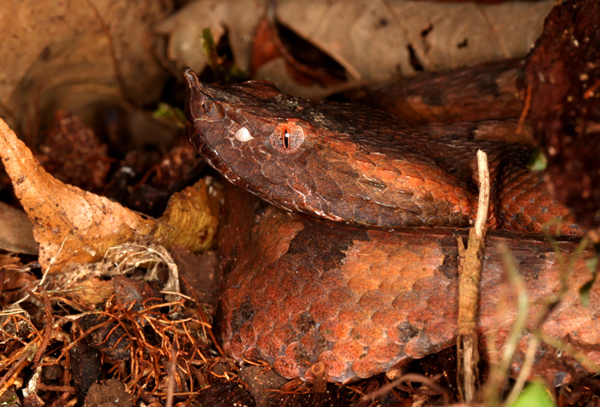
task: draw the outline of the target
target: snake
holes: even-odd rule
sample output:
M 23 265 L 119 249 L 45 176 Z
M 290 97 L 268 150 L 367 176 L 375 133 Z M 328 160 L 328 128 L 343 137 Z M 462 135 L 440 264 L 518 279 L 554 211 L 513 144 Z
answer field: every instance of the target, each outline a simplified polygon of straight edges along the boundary
M 479 148 L 489 155 L 493 200 L 489 218 L 491 228 L 541 233 L 544 224 L 555 218 L 568 216 L 568 209 L 553 199 L 546 187 L 541 174 L 529 171 L 526 164 L 531 154 L 531 149 L 494 140 L 479 140 L 461 130 L 431 134 L 419 131 L 380 111 L 350 104 L 313 102 L 283 94 L 269 81 L 251 81 L 223 88 L 200 83 L 192 70 L 184 73 L 189 94 L 186 110 L 194 129 L 190 141 L 205 160 L 228 180 L 280 208 L 332 221 L 384 228 L 409 227 L 465 227 L 474 222 L 477 204 L 477 175 L 475 157 Z M 580 231 L 573 222 L 564 222 L 558 231 L 563 235 L 580 235 Z
M 249 81 L 241 84 L 222 86 L 202 84 L 189 68 L 184 73 L 187 89 L 186 113 L 190 126 L 189 137 L 192 144 L 205 160 L 231 183 L 294 215 L 291 226 L 272 228 L 263 237 L 286 230 L 316 229 L 312 235 L 324 248 L 328 244 L 317 236 L 328 233 L 332 240 L 330 250 L 336 250 L 335 256 L 350 250 L 350 243 L 339 249 L 340 241 L 372 241 L 377 236 L 378 246 L 386 246 L 386 241 L 399 240 L 394 230 L 409 228 L 419 231 L 440 228 L 464 228 L 472 224 L 477 210 L 478 180 L 475 157 L 477 149 L 485 151 L 489 156 L 492 200 L 488 218 L 489 228 L 537 234 L 555 217 L 568 217 L 569 210 L 552 198 L 541 175 L 526 168 L 532 148 L 491 139 L 479 139 L 472 124 L 449 124 L 446 129 L 410 126 L 381 111 L 358 105 L 330 102 L 315 102 L 284 94 L 269 81 Z M 246 282 L 254 278 L 254 288 L 245 288 L 242 298 L 223 300 L 233 308 L 225 309 L 229 326 L 228 346 L 238 359 L 252 356 L 272 361 L 285 376 L 311 379 L 311 370 L 306 368 L 325 355 L 303 351 L 290 358 L 291 343 L 279 344 L 278 351 L 267 357 L 272 344 L 264 345 L 262 355 L 256 355 L 256 346 L 245 345 L 255 342 L 258 329 L 248 325 L 248 321 L 255 320 L 257 304 L 275 303 L 279 314 L 288 315 L 294 304 L 287 305 L 281 298 L 293 295 L 269 293 L 261 289 L 286 271 L 269 269 L 269 277 L 256 277 L 261 271 L 252 270 L 252 276 L 230 278 L 229 295 Z M 399 350 L 397 356 L 364 369 L 367 359 L 358 352 L 354 356 L 362 361 L 344 359 L 344 368 L 333 374 L 335 363 L 330 363 L 326 380 L 345 382 L 384 371 L 406 355 Z M 566 220 L 553 226 L 554 233 L 579 237 L 581 231 L 574 222 Z M 294 321 L 303 335 L 321 325 L 311 314 L 299 313 L 306 318 Z M 304 220 L 303 216 L 325 222 L 327 233 L 318 231 L 323 226 L 303 226 Z M 329 284 L 330 290 L 348 292 L 348 279 Z M 307 294 L 298 292 L 295 298 L 306 306 L 314 300 Z M 289 290 L 309 284 L 297 281 L 284 286 Z M 419 329 L 406 328 L 415 338 L 419 338 Z M 345 301 L 340 299 L 339 304 L 331 303 L 327 307 L 344 307 Z M 278 249 L 283 244 L 273 242 L 274 252 L 287 253 Z M 259 312 L 263 326 L 274 327 L 263 320 L 268 317 Z M 418 233 L 408 233 L 411 239 L 417 239 Z M 341 311 L 327 309 L 328 316 Z M 363 369 L 353 369 L 351 365 L 362 365 Z M 258 297 L 249 300 L 252 290 Z M 433 335 L 428 335 L 425 342 L 430 343 Z

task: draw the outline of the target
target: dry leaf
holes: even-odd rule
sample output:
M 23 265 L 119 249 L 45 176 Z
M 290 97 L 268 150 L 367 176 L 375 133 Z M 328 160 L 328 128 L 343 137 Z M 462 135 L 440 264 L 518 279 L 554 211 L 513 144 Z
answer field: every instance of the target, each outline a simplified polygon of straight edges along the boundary
M 345 68 L 351 82 L 389 79 L 398 76 L 410 76 L 420 71 L 434 71 L 492 60 L 525 56 L 541 31 L 544 18 L 555 4 L 554 0 L 534 2 L 509 2 L 493 5 L 470 3 L 442 3 L 431 1 L 407 1 L 399 0 L 385 1 L 355 0 L 351 1 L 287 0 L 278 4 L 276 14 L 278 21 L 323 51 Z M 190 4 L 161 24 L 158 31 L 169 36 L 169 57 L 181 68 L 188 66 L 200 73 L 206 66 L 206 58 L 202 51 L 201 34 L 203 28 L 210 28 L 217 43 L 227 30 L 235 63 L 242 69 L 250 69 L 249 55 L 255 30 L 267 7 L 267 0 L 255 0 L 252 6 L 241 7 L 242 1 L 224 2 L 213 0 L 199 0 Z M 285 92 L 307 97 L 324 96 L 324 89 L 319 85 L 306 86 L 296 83 L 286 69 L 286 61 L 278 57 L 263 65 L 256 73 L 256 77 L 271 80 Z
M 155 29 L 158 33 L 169 36 L 167 57 L 176 63 L 178 77 L 184 67 L 189 67 L 199 73 L 207 66 L 208 58 L 203 51 L 202 38 L 202 31 L 206 28 L 210 29 L 215 43 L 218 43 L 222 36 L 227 32 L 236 65 L 243 69 L 248 69 L 250 65 L 251 51 L 254 31 L 266 9 L 267 0 L 201 0 L 190 3 L 158 25 Z
M 30 273 L 28 267 L 21 264 L 19 258 L 5 255 L 0 255 L 0 303 L 3 305 L 13 304 L 24 296 L 30 290 L 35 287 L 38 281 L 34 273 Z
M 219 199 L 208 194 L 206 182 L 202 181 L 191 188 L 191 192 L 184 191 L 179 195 L 185 198 L 180 201 L 176 198 L 169 202 L 166 218 L 157 220 L 146 218 L 108 199 L 62 183 L 46 172 L 37 162 L 28 148 L 15 135 L 4 122 L 0 119 L 0 152 L 7 172 L 13 181 L 15 192 L 34 226 L 34 236 L 40 247 L 39 261 L 45 271 L 49 269 L 51 273 L 69 271 L 74 265 L 99 260 L 109 248 L 117 244 L 136 240 L 146 236 L 155 236 L 158 243 L 169 247 L 173 238 L 196 249 L 210 245 L 216 229 L 216 204 L 192 202 L 199 196 L 207 199 Z M 212 211 L 209 215 L 193 214 L 194 209 Z M 196 221 L 204 222 L 200 226 L 187 224 Z M 202 225 L 207 227 L 206 232 L 201 230 Z M 188 231 L 193 237 L 184 236 Z
M 64 184 L 51 176 L 39 165 L 28 148 L 16 136 L 4 122 L 0 122 L 0 149 L 6 171 L 12 179 L 16 194 L 25 210 L 34 224 L 34 236 L 40 247 L 39 261 L 46 270 L 54 256 L 54 266 L 58 269 L 70 263 L 84 263 L 100 259 L 105 250 L 119 242 L 132 239 L 138 229 L 148 228 L 150 221 L 105 198 L 84 191 L 76 187 Z
M 95 308 L 98 304 L 102 304 L 108 300 L 114 291 L 114 286 L 112 281 L 107 280 L 103 280 L 93 275 L 91 278 L 78 282 L 71 287 L 65 294 L 66 297 L 76 301 L 80 304 L 89 306 Z
M 0 44 L 0 56 L 2 63 L 0 74 L 0 115 L 8 120 L 13 128 L 18 124 L 25 128 L 40 121 L 45 122 L 59 106 L 79 114 L 88 113 L 83 117 L 88 124 L 98 107 L 98 103 L 132 102 L 140 104 L 155 100 L 163 90 L 161 85 L 166 79 L 166 73 L 153 54 L 154 40 L 151 28 L 155 23 L 165 18 L 172 9 L 171 1 L 140 0 L 136 1 L 104 0 L 63 1 L 49 0 L 2 0 L 0 4 L 0 30 L 3 34 Z
M 218 203 L 222 198 L 222 194 L 219 188 L 212 182 L 212 178 L 207 177 L 194 185 L 172 195 L 162 217 L 157 221 L 152 235 L 166 247 L 170 249 L 173 244 L 178 244 L 184 246 L 193 253 L 210 248 L 213 243 L 218 224 Z
M 37 244 L 33 236 L 32 226 L 26 214 L 22 211 L 0 201 L 0 249 L 17 253 L 32 254 L 37 254 Z
M 424 71 L 447 69 L 485 61 L 525 56 L 541 32 L 544 18 L 555 4 L 554 0 L 533 3 L 511 2 L 495 5 L 484 5 L 472 3 L 452 3 L 401 1 L 378 1 L 364 0 L 325 2 L 318 0 L 282 2 L 277 10 L 278 20 L 326 52 L 343 66 L 356 79 L 387 79 L 392 75 L 415 75 L 415 62 L 411 62 L 410 47 Z

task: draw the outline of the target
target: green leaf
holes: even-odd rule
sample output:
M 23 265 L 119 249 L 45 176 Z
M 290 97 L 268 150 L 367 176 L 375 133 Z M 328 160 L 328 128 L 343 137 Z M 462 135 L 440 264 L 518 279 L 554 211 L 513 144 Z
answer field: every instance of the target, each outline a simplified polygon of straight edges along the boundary
M 182 110 L 178 108 L 172 106 L 166 103 L 160 103 L 157 109 L 153 113 L 153 117 L 156 119 L 168 118 L 174 121 L 178 128 L 185 128 L 185 124 L 186 120 L 185 116 Z
M 552 398 L 550 392 L 544 383 L 540 381 L 533 381 L 526 386 L 517 399 L 510 407 L 554 407 L 557 405 Z
M 208 58 L 208 63 L 212 70 L 216 70 L 219 64 L 219 60 L 214 41 L 210 28 L 204 28 L 202 32 L 202 43 L 204 52 Z
M 547 158 L 539 147 L 536 147 L 533 152 L 527 167 L 532 171 L 541 171 L 546 169 L 547 165 Z

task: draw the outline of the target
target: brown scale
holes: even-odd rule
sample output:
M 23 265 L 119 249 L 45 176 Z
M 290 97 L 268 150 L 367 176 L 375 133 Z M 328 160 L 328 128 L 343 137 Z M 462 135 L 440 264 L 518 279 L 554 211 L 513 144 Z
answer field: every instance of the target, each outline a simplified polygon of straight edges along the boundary
M 467 238 L 466 230 L 436 228 L 428 231 L 409 229 L 388 231 L 337 224 L 283 211 L 264 203 L 241 189 L 231 186 L 225 191 L 229 209 L 224 219 L 218 242 L 223 262 L 230 265 L 231 271 L 226 278 L 221 299 L 221 335 L 226 352 L 238 360 L 267 360 L 284 377 L 312 380 L 312 365 L 323 362 L 328 381 L 344 382 L 372 376 L 414 359 L 419 359 L 454 344 L 456 339 L 458 304 L 458 260 L 457 237 Z M 488 234 L 483 262 L 478 328 L 484 340 L 490 331 L 498 329 L 496 347 L 502 350 L 516 314 L 513 307 L 506 305 L 516 303 L 516 292 L 508 290 L 505 305 L 499 304 L 505 274 L 498 245 L 505 244 L 511 251 L 525 281 L 530 303 L 529 320 L 534 321 L 543 303 L 555 294 L 547 288 L 560 286 L 559 262 L 552 246 L 536 235 L 493 231 Z M 582 306 L 578 290 L 591 277 L 586 261 L 595 256 L 589 249 L 574 264 L 569 283 L 569 292 L 545 322 L 544 333 L 584 353 L 595 363 L 600 363 L 600 320 L 588 311 L 600 307 L 600 286 L 596 284 L 590 293 L 590 309 Z M 569 378 L 564 375 L 565 364 L 582 368 L 566 355 L 543 345 L 537 355 L 533 373 L 542 375 L 556 385 Z M 574 252 L 577 243 L 563 241 L 558 243 L 564 255 Z M 523 360 L 526 345 L 525 338 L 519 345 L 517 360 Z M 503 311 L 500 325 L 497 313 Z
M 476 209 L 477 186 L 475 158 L 477 148 L 488 152 L 494 190 L 490 225 L 525 232 L 541 232 L 543 224 L 555 216 L 567 215 L 567 210 L 552 199 L 543 184 L 541 174 L 529 172 L 525 166 L 531 150 L 526 146 L 510 144 L 481 135 L 514 132 L 517 123 L 488 121 L 479 123 L 432 124 L 414 129 L 378 110 L 337 103 L 313 103 L 281 94 L 271 83 L 257 81 L 225 88 L 201 85 L 191 70 L 184 73 L 189 87 L 188 118 L 198 131 L 190 141 L 213 167 L 233 183 L 269 202 L 294 213 L 287 213 L 243 197 L 225 219 L 218 244 L 230 272 L 221 298 L 223 347 L 237 360 L 268 360 L 284 377 L 312 378 L 311 365 L 323 363 L 328 380 L 343 382 L 380 373 L 397 364 L 423 357 L 455 342 L 457 311 L 457 236 L 465 233 L 447 227 L 466 227 L 472 222 Z M 482 282 L 481 331 L 486 332 L 494 322 L 502 267 L 496 248 L 499 241 L 509 244 L 526 274 L 533 304 L 547 295 L 540 287 L 557 286 L 558 268 L 552 247 L 536 238 L 501 234 L 488 238 Z M 564 339 L 564 331 L 578 336 L 579 343 L 597 348 L 599 325 L 582 311 L 575 293 L 568 314 L 557 313 L 552 335 Z M 590 275 L 583 260 L 576 264 L 573 287 L 581 286 Z M 561 234 L 580 235 L 578 227 L 563 222 Z M 500 346 L 512 321 L 508 318 L 497 336 Z M 387 229 L 429 225 L 443 228 L 423 230 Z M 552 368 L 544 371 L 551 379 L 562 377 Z

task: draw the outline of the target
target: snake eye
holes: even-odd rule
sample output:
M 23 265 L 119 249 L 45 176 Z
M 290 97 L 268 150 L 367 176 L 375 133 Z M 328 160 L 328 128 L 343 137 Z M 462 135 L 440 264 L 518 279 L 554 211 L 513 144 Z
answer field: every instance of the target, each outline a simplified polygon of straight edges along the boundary
M 283 153 L 291 153 L 297 150 L 302 144 L 305 138 L 304 131 L 300 126 L 294 124 L 282 123 L 277 126 L 270 137 L 270 145 L 276 150 Z
M 288 131 L 289 130 L 285 129 L 283 137 L 283 143 L 285 148 L 288 149 L 289 147 L 289 140 L 290 136 Z

